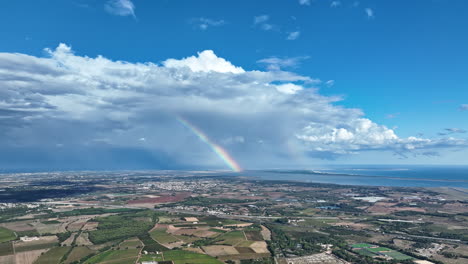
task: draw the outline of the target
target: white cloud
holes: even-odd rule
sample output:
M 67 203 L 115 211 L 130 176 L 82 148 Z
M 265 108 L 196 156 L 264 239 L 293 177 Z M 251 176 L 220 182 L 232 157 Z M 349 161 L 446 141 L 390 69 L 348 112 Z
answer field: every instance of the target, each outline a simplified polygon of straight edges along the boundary
M 373 9 L 369 8 L 367 8 L 366 7 L 365 12 L 368 18 L 374 18 L 374 13 Z
M 310 5 L 311 4 L 311 0 L 299 0 L 299 4 L 302 5 Z
M 295 94 L 299 91 L 303 90 L 304 89 L 300 86 L 292 83 L 289 83 L 285 84 L 277 85 L 276 88 L 279 92 L 281 92 L 285 94 Z
M 271 19 L 270 18 L 268 15 L 261 15 L 259 16 L 255 16 L 254 19 L 254 25 L 266 31 L 274 30 L 277 27 L 274 25 L 267 22 Z
M 341 4 L 341 2 L 339 1 L 332 1 L 330 5 L 332 7 L 339 7 Z
M 182 59 L 167 59 L 162 64 L 113 61 L 101 56 L 94 58 L 75 55 L 69 46 L 62 44 L 53 50 L 48 50 L 49 57 L 45 58 L 13 53 L 0 53 L 0 154 L 14 147 L 23 146 L 34 148 L 62 144 L 61 151 L 73 153 L 77 147 L 84 148 L 93 146 L 139 148 L 152 153 L 163 153 L 179 164 L 198 164 L 223 167 L 222 163 L 212 151 L 177 121 L 177 116 L 182 116 L 207 134 L 215 142 L 223 146 L 244 166 L 269 166 L 280 164 L 294 164 L 296 157 L 319 158 L 378 150 L 405 153 L 422 154 L 448 148 L 454 149 L 467 148 L 466 140 L 449 137 L 436 139 L 415 137 L 401 138 L 393 130 L 372 121 L 365 117 L 361 110 L 335 105 L 342 97 L 321 95 L 313 86 L 317 83 L 315 79 L 278 69 L 271 71 L 246 70 L 218 56 L 210 50 Z
M 276 71 L 287 68 L 295 68 L 300 65 L 301 61 L 305 60 L 309 58 L 308 56 L 300 56 L 298 57 L 287 57 L 283 58 L 275 57 L 270 57 L 262 59 L 257 61 L 257 63 L 264 64 L 268 70 L 275 71 Z
M 195 24 L 197 27 L 198 28 L 202 30 L 206 30 L 210 27 L 217 27 L 225 25 L 225 21 L 221 19 L 219 20 L 212 19 L 203 17 L 198 18 L 192 19 L 191 23 Z
M 266 22 L 269 20 L 269 16 L 267 15 L 261 15 L 259 16 L 255 16 L 254 19 L 254 24 L 258 24 Z
M 325 82 L 325 83 L 327 87 L 332 87 L 335 83 L 335 81 L 333 80 L 329 80 Z
M 110 13 L 115 15 L 122 16 L 131 16 L 136 17 L 135 14 L 135 6 L 131 0 L 108 0 L 106 4 L 105 5 L 105 10 Z
M 233 65 L 229 62 L 222 58 L 217 57 L 212 50 L 207 50 L 198 53 L 198 57 L 193 56 L 185 58 L 181 60 L 169 59 L 163 62 L 164 66 L 171 68 L 182 68 L 187 67 L 194 72 L 211 72 L 209 71 L 224 73 L 241 73 L 245 72 L 241 67 L 237 67 Z
M 392 114 L 388 114 L 387 113 L 386 118 L 391 119 L 397 118 L 400 114 L 401 113 L 390 113 Z
M 295 32 L 290 32 L 287 37 L 287 40 L 296 40 L 300 35 L 301 34 L 300 31 L 293 31 Z
M 460 105 L 459 109 L 462 111 L 468 111 L 468 104 L 464 104 Z

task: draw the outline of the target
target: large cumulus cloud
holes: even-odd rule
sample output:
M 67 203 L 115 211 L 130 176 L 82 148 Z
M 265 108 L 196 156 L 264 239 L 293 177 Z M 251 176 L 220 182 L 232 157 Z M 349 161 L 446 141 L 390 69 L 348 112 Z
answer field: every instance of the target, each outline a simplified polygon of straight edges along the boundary
M 0 147 L 9 151 L 24 149 L 47 153 L 59 152 L 68 157 L 71 163 L 74 156 L 99 154 L 97 160 L 117 149 L 121 159 L 125 159 L 125 149 L 129 149 L 129 155 L 136 156 L 135 151 L 142 151 L 146 157 L 151 156 L 161 164 L 161 160 L 179 166 L 222 167 L 222 162 L 199 140 L 176 120 L 180 115 L 197 126 L 216 142 L 225 148 L 246 167 L 293 163 L 298 159 L 333 157 L 358 153 L 371 150 L 422 153 L 440 148 L 460 148 L 466 146 L 467 141 L 455 138 L 427 139 L 414 137 L 404 138 L 398 137 L 393 130 L 365 118 L 361 110 L 346 108 L 336 105 L 343 98 L 320 95 L 317 88 L 321 85 L 319 80 L 279 70 L 271 71 L 249 71 L 217 56 L 213 51 L 208 50 L 184 59 L 168 59 L 160 63 L 132 63 L 121 61 L 113 61 L 101 56 L 94 58 L 75 55 L 69 46 L 61 44 L 54 50 L 47 49 L 47 57 L 38 57 L 22 54 L 0 53 Z

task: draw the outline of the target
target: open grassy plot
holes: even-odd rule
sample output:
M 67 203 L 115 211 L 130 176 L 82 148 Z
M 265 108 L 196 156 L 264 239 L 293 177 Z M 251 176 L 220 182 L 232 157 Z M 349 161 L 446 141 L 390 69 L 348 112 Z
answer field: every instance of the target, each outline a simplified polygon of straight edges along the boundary
M 243 232 L 241 231 L 231 231 L 220 236 L 215 240 L 216 244 L 222 244 L 233 245 L 233 246 L 238 244 L 244 241 L 246 241 L 246 239 Z
M 354 251 L 360 254 L 360 255 L 372 257 L 376 256 L 376 254 L 371 252 L 366 249 L 359 249 Z
M 161 254 L 150 254 L 146 255 L 142 255 L 140 259 L 140 262 L 147 261 L 163 261 L 163 255 Z
M 216 228 L 210 228 L 209 231 L 220 233 L 224 233 L 228 232 L 228 231 Z
M 202 238 L 192 236 L 180 235 L 175 235 L 173 236 L 177 238 L 185 243 L 193 243 L 193 242 L 201 239 Z
M 371 252 L 379 252 L 392 251 L 391 249 L 383 247 L 378 247 L 376 248 L 367 248 L 366 250 L 370 251 Z
M 18 264 L 22 264 L 35 263 L 35 262 L 40 256 L 46 252 L 47 252 L 47 249 L 44 249 L 40 250 L 35 250 L 17 253 L 15 255 L 15 261 L 14 263 Z
M 130 249 L 126 250 L 112 250 L 106 251 L 93 257 L 89 259 L 85 262 L 87 264 L 102 263 L 104 262 L 110 264 L 118 264 L 135 263 L 136 260 L 138 255 L 139 251 L 138 249 Z
M 168 233 L 167 233 L 165 229 L 163 229 L 157 228 L 150 232 L 151 237 L 155 240 L 163 244 L 172 243 L 180 241 L 179 239 Z
M 126 240 L 121 243 L 120 244 L 120 248 L 124 249 L 129 248 L 136 248 L 143 245 L 142 244 L 141 241 L 137 238 L 134 238 Z
M 15 260 L 15 256 L 13 255 L 10 255 L 6 256 L 0 256 L 0 263 L 5 264 L 16 264 Z
M 91 254 L 95 252 L 87 247 L 83 246 L 78 246 L 80 247 L 74 247 L 70 253 L 68 257 L 64 263 L 67 264 L 74 262 L 74 261 L 78 261 L 82 258 Z
M 245 222 L 239 221 L 238 220 L 226 219 L 218 218 L 214 216 L 207 216 L 209 217 L 205 217 L 198 219 L 201 221 L 207 224 L 207 225 L 214 226 L 232 225 L 241 224 L 245 224 Z
M 239 252 L 235 247 L 226 245 L 213 245 L 209 246 L 203 247 L 203 249 L 208 255 L 216 257 L 216 256 L 231 255 L 239 254 Z
M 58 245 L 58 240 L 56 236 L 43 236 L 45 237 L 40 237 L 39 240 L 15 242 L 15 251 L 18 252 L 24 252 L 33 250 L 46 249 L 51 248 L 57 245 Z
M 353 248 L 368 248 L 373 247 L 373 245 L 365 243 L 357 243 L 359 244 L 354 244 L 350 246 Z
M 3 242 L 5 243 L 0 243 L 0 256 L 12 255 L 13 253 L 13 247 L 11 242 Z
M 263 241 L 263 237 L 259 231 L 245 231 L 246 236 L 248 240 L 257 241 Z
M 394 259 L 398 260 L 402 260 L 413 259 L 413 258 L 397 251 L 392 250 L 391 252 L 384 252 L 383 254 L 393 258 Z
M 0 243 L 10 241 L 16 239 L 16 236 L 14 232 L 13 231 L 3 227 L 0 227 Z
M 203 254 L 181 250 L 172 250 L 170 251 L 164 252 L 164 260 L 170 260 L 174 261 L 175 264 L 221 264 L 222 262 L 210 256 Z
M 65 254 L 67 252 L 70 250 L 70 247 L 56 247 L 51 249 L 44 254 L 40 256 L 38 260 L 34 263 L 37 264 L 52 264 L 59 263 L 61 259 Z

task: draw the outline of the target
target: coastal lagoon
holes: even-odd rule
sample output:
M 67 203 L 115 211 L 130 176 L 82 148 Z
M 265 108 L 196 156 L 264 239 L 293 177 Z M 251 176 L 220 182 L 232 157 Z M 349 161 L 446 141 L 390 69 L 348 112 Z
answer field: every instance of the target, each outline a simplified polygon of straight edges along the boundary
M 242 176 L 253 177 L 265 180 L 282 180 L 306 182 L 326 183 L 348 185 L 386 186 L 409 187 L 443 187 L 464 188 L 468 189 L 468 166 L 389 166 L 385 165 L 381 166 L 374 166 L 338 166 L 320 169 L 302 170 L 264 170 L 246 171 L 241 173 Z

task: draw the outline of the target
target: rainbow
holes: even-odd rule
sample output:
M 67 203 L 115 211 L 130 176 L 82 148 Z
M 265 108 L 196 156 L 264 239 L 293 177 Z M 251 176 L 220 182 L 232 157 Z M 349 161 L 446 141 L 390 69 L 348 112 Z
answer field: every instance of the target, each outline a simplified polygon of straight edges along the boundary
M 202 141 L 208 145 L 212 149 L 214 153 L 216 153 L 231 170 L 235 172 L 240 172 L 243 170 L 237 162 L 231 157 L 227 151 L 220 146 L 215 143 L 203 132 L 198 128 L 192 124 L 187 120 L 180 116 L 177 116 L 177 120 L 183 125 L 188 128 Z

